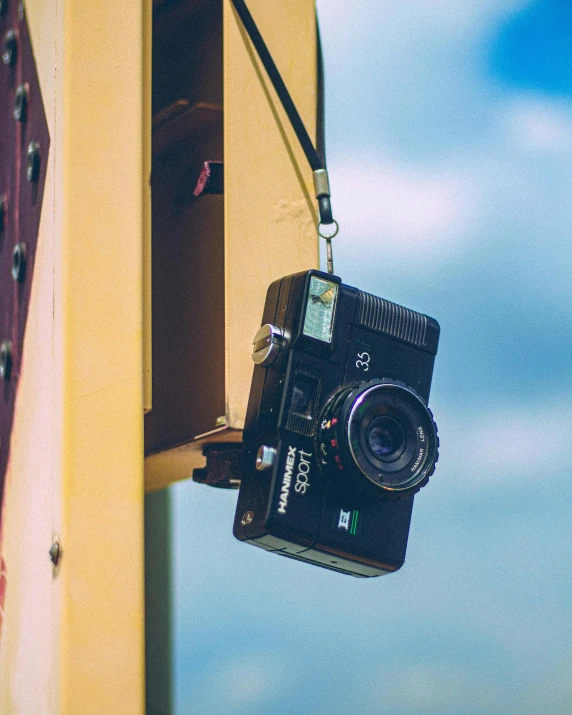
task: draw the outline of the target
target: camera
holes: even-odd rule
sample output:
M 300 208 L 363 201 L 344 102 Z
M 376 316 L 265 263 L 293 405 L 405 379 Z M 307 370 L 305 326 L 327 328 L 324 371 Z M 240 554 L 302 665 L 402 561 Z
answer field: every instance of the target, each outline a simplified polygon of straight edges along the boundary
M 372 577 L 396 571 L 404 563 L 414 496 L 433 474 L 438 455 L 437 428 L 427 405 L 440 328 L 434 319 L 342 283 L 338 277 L 313 270 L 277 279 L 268 289 L 261 327 L 254 338 L 253 357 L 255 364 L 243 437 L 243 465 L 233 533 L 238 539 L 283 556 L 359 577 Z

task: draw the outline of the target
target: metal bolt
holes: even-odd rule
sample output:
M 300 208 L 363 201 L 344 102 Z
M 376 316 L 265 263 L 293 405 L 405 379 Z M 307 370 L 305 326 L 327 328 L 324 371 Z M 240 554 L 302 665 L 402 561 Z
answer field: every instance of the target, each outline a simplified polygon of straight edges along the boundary
M 263 471 L 268 469 L 272 467 L 274 463 L 276 455 L 276 451 L 274 448 L 264 445 L 262 445 L 258 450 L 256 457 L 255 465 L 257 470 Z
M 34 182 L 38 181 L 40 169 L 40 145 L 36 142 L 29 142 L 27 153 L 27 181 Z
M 14 281 L 21 282 L 25 279 L 26 265 L 26 243 L 17 243 L 13 250 L 11 274 L 14 280 Z
M 14 30 L 10 30 L 4 35 L 2 60 L 5 65 L 12 68 L 16 63 L 18 47 L 18 40 L 16 32 Z
M 13 112 L 14 119 L 20 122 L 25 122 L 27 117 L 28 95 L 28 88 L 27 84 L 20 84 L 16 91 Z
M 55 537 L 53 542 L 49 551 L 50 558 L 54 566 L 57 566 L 59 560 L 60 554 L 60 546 L 59 541 L 57 537 Z
M 10 379 L 12 363 L 12 345 L 11 341 L 7 340 L 1 343 L 0 348 L 0 378 L 6 380 Z
M 244 526 L 251 524 L 254 518 L 254 512 L 252 511 L 249 511 L 245 512 L 240 523 Z
M 5 227 L 7 208 L 7 199 L 6 195 L 0 195 L 0 232 L 4 231 Z

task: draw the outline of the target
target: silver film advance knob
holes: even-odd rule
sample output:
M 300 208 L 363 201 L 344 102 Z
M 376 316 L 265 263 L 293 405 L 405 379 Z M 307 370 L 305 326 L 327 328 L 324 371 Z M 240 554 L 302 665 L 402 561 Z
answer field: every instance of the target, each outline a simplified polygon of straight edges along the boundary
M 271 324 L 264 324 L 257 332 L 253 341 L 253 346 L 252 359 L 257 365 L 266 366 L 270 365 L 276 358 L 279 352 L 283 342 L 283 335 L 281 329 Z

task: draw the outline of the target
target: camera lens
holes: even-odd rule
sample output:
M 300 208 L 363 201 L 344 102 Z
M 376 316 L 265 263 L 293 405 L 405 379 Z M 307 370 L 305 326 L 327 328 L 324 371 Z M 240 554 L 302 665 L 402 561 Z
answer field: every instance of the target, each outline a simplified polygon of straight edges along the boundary
M 404 431 L 396 420 L 388 416 L 379 416 L 369 424 L 366 437 L 366 441 L 369 448 L 375 457 L 380 460 L 386 462 L 393 461 L 401 456 L 405 448 L 406 441 Z
M 380 379 L 342 388 L 327 404 L 322 415 L 317 447 L 324 467 L 344 471 L 357 476 L 363 475 L 390 496 L 406 496 L 414 493 L 424 486 L 433 472 L 437 456 L 438 443 L 436 425 L 425 403 L 414 390 L 400 383 L 387 379 Z

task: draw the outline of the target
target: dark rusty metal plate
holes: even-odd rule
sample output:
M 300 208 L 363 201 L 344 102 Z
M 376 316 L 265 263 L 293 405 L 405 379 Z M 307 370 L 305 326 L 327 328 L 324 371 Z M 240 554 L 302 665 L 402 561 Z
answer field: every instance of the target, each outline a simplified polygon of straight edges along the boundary
M 2 39 L 2 57 L 0 63 L 0 198 L 3 205 L 0 228 L 0 343 L 11 344 L 11 363 L 8 376 L 2 377 L 2 365 L 0 360 L 0 508 L 3 496 L 17 389 L 20 376 L 24 338 L 34 268 L 50 138 L 26 19 L 22 4 L 16 0 L 2 0 L 6 10 L 0 14 L 0 35 Z M 5 56 L 4 41 L 16 37 L 15 55 Z M 11 41 L 9 49 L 15 46 Z

